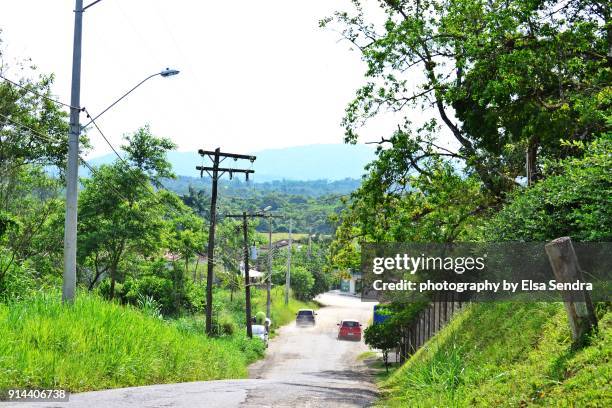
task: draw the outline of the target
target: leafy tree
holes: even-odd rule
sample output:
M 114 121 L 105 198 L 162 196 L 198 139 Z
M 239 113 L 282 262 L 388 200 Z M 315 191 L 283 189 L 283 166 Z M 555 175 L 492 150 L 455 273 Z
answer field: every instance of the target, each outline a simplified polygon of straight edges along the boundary
M 29 261 L 32 268 L 37 270 L 38 275 L 56 272 L 61 263 L 62 230 L 57 224 L 64 210 L 59 195 L 61 188 L 60 180 L 47 175 L 49 168 L 62 174 L 65 165 L 68 129 L 67 116 L 62 107 L 46 98 L 52 98 L 53 76 L 37 75 L 33 69 L 25 69 L 25 63 L 18 64 L 9 74 L 7 64 L 3 63 L 0 72 L 5 76 L 15 78 L 15 75 L 34 76 L 34 79 L 16 79 L 17 85 L 0 79 L 0 236 L 4 237 L 0 251 L 6 254 L 0 267 L 0 277 L 17 263 Z M 81 140 L 83 148 L 88 148 L 87 137 L 83 136 Z
M 166 157 L 166 153 L 177 146 L 171 140 L 166 138 L 152 137 L 149 126 L 146 125 L 130 135 L 126 135 L 127 145 L 122 147 L 127 154 L 127 162 L 133 167 L 144 173 L 155 187 L 161 187 L 160 183 L 161 179 L 168 178 L 172 179 L 176 177 L 172 170 L 171 164 Z
M 364 332 L 364 340 L 367 345 L 373 348 L 381 350 L 383 354 L 383 359 L 387 373 L 388 371 L 388 357 L 390 350 L 394 348 L 398 345 L 398 341 L 400 334 L 396 325 L 395 325 L 386 321 L 379 324 L 374 324 L 366 328 Z
M 609 85 L 611 77 L 609 53 L 612 39 L 609 28 L 609 8 L 604 1 L 582 0 L 569 2 L 560 7 L 556 1 L 527 1 L 428 0 L 424 1 L 383 0 L 378 2 L 386 17 L 383 24 L 371 23 L 359 0 L 354 0 L 354 12 L 340 12 L 320 23 L 324 26 L 334 22 L 341 26 L 344 37 L 360 50 L 367 67 L 368 82 L 357 91 L 355 99 L 348 105 L 343 123 L 348 143 L 357 141 L 359 126 L 384 111 L 396 111 L 403 117 L 396 132 L 380 142 L 399 152 L 410 171 L 428 174 L 422 165 L 429 160 L 444 157 L 462 161 L 468 173 L 476 175 L 491 194 L 499 199 L 516 186 L 515 178 L 524 174 L 526 151 L 533 179 L 537 177 L 544 159 L 567 156 L 576 152 L 559 140 L 589 140 L 607 127 L 605 120 L 610 113 Z M 438 115 L 423 125 L 413 126 L 408 119 L 408 111 L 413 108 L 421 109 L 430 106 Z M 435 137 L 439 130 L 439 119 L 460 146 L 456 151 L 441 144 Z M 395 174 L 399 180 L 405 173 L 401 171 Z
M 122 277 L 118 276 L 120 262 L 127 253 L 134 253 L 146 258 L 155 254 L 163 245 L 166 215 L 169 210 L 164 204 L 165 193 L 154 191 L 148 181 L 154 182 L 162 174 L 167 175 L 168 163 L 160 162 L 159 158 L 170 146 L 167 142 L 150 135 L 144 128 L 125 138 L 129 144 L 123 149 L 128 152 L 127 161 L 116 161 L 113 165 L 101 166 L 89 179 L 84 181 L 84 189 L 81 194 L 79 210 L 80 225 L 79 238 L 79 257 L 81 262 L 92 266 L 93 276 L 89 283 L 91 289 L 103 274 L 108 274 L 110 278 L 109 298 L 113 299 L 116 280 Z M 130 161 L 139 167 L 129 167 Z M 159 174 L 154 170 L 159 166 Z
M 46 98 L 54 98 L 51 92 L 54 76 L 40 76 L 37 81 L 24 79 L 18 81 L 19 87 L 5 81 L 0 82 L 0 206 L 5 209 L 11 197 L 13 187 L 17 187 L 13 178 L 18 177 L 21 170 L 30 165 L 53 166 L 61 170 L 65 168 L 65 159 L 67 152 L 67 144 L 68 130 L 67 115 L 60 106 Z M 11 76 L 4 71 L 4 65 L 0 69 L 0 73 Z M 87 139 L 83 137 L 84 147 L 88 146 Z
M 190 266 L 194 258 L 199 256 L 202 252 L 207 238 L 204 225 L 203 220 L 195 214 L 175 195 L 170 193 L 166 193 L 165 202 L 176 210 L 168 221 L 167 226 L 167 234 L 168 250 L 173 254 L 180 257 L 175 262 L 181 261 L 183 265 L 184 276 L 188 276 Z M 197 262 L 192 271 L 193 282 L 196 282 Z

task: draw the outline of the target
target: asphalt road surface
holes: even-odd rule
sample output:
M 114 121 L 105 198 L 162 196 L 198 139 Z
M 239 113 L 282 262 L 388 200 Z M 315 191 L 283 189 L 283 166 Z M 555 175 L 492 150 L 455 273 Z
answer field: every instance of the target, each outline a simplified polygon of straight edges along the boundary
M 67 403 L 26 403 L 0 404 L 17 408 L 35 407 L 98 408 L 175 407 L 187 408 L 202 407 L 227 408 L 282 407 L 368 407 L 376 397 L 376 390 L 372 382 L 371 373 L 363 363 L 357 360 L 357 356 L 368 349 L 363 342 L 337 340 L 337 323 L 343 319 L 356 319 L 365 324 L 372 317 L 372 303 L 362 303 L 359 298 L 327 292 L 316 299 L 326 306 L 317 311 L 317 323 L 315 327 L 301 328 L 292 323 L 280 329 L 280 335 L 271 340 L 266 357 L 250 366 L 250 380 L 225 380 L 144 386 L 74 394 Z

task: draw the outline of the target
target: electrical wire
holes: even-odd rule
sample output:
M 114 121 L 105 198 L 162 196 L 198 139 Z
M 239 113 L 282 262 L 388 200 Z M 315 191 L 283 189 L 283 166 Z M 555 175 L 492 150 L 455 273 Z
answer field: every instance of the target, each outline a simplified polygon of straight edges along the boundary
M 95 120 L 90 114 L 86 108 L 84 108 L 84 111 L 87 117 L 97 130 L 98 132 L 102 137 L 118 158 L 125 164 L 129 166 L 128 162 L 121 156 L 106 136 L 102 131 L 99 126 Z
M 82 110 L 85 108 L 75 107 L 71 105 L 41 94 L 31 89 L 26 86 L 9 79 L 0 74 L 0 78 L 10 83 L 15 86 L 16 86 L 36 95 L 37 96 L 45 99 L 52 102 L 72 109 Z
M 91 124 L 93 124 L 105 141 L 121 161 L 129 167 L 129 163 L 121 156 L 105 135 L 95 120 L 100 116 L 92 117 L 85 107 L 82 108 L 75 108 L 81 111 L 85 112 Z M 25 86 L 11 80 L 1 75 L 0 78 L 1 78 L 10 83 L 40 97 L 55 103 L 69 108 L 73 108 L 72 106 L 41 94 Z M 24 125 L 16 122 L 5 115 L 1 115 L 15 125 L 27 128 L 31 132 L 39 137 L 45 137 L 35 131 L 35 130 Z M 145 191 L 152 195 L 156 202 L 164 207 L 164 203 L 160 201 L 158 197 L 142 183 L 139 183 L 145 187 Z M 89 164 L 80 155 L 79 158 L 83 163 L 93 174 L 97 174 Z M 179 214 L 175 207 L 165 207 L 175 212 L 175 215 Z M 159 183 L 163 190 L 169 191 L 160 181 Z M 50 138 L 45 141 L 52 141 Z
M 65 141 L 52 139 L 49 135 L 45 135 L 28 126 L 21 123 L 12 119 L 4 114 L 0 113 L 0 116 L 4 117 L 8 121 L 12 123 L 13 125 L 18 126 L 29 131 L 31 135 L 39 139 L 40 140 L 52 143 L 59 143 L 57 142 L 68 143 Z M 96 169 L 91 165 L 80 155 L 78 155 L 79 161 L 93 173 L 91 174 L 97 175 L 98 173 Z M 116 195 L 125 200 L 129 201 L 115 186 L 108 182 L 107 185 L 110 189 L 114 191 Z

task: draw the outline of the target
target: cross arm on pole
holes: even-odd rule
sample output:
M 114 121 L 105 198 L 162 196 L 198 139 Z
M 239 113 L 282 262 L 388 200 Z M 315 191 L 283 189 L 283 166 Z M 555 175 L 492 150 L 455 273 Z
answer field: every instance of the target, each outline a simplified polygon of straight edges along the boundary
M 229 153 L 219 153 L 219 156 L 237 159 L 243 159 L 253 161 L 255 161 L 257 156 L 240 154 Z M 213 151 L 209 151 L 201 149 L 198 149 L 198 154 L 202 156 L 209 155 L 207 156 L 213 155 L 216 153 Z
M 235 173 L 242 173 L 247 174 L 247 182 L 248 180 L 248 174 L 253 174 L 255 170 L 247 169 L 224 168 L 219 167 L 215 168 L 216 167 L 200 166 L 196 166 L 196 170 L 199 170 L 202 176 L 205 171 L 209 174 L 209 176 L 213 177 L 210 172 L 216 170 L 218 173 L 217 177 L 221 177 L 226 172 L 230 173 L 230 179 L 234 172 Z
M 257 218 L 255 217 L 264 218 L 285 218 L 284 216 L 278 215 L 269 215 L 254 213 L 247 213 L 246 216 L 250 218 Z M 245 214 L 227 214 L 222 216 L 229 218 L 243 218 Z
M 254 170 L 249 169 L 245 169 L 225 168 L 220 167 L 216 169 L 221 172 L 243 173 L 254 173 Z M 197 166 L 196 169 L 202 171 L 211 171 L 215 169 L 213 167 L 201 166 Z

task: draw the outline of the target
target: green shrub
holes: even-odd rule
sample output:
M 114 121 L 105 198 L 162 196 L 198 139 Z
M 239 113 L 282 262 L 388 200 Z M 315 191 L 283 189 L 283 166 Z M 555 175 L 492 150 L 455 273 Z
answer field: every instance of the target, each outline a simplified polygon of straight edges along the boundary
M 237 326 L 234 320 L 231 316 L 225 314 L 221 314 L 218 318 L 213 324 L 216 335 L 221 336 L 230 336 L 237 332 Z
M 303 301 L 310 300 L 313 296 L 312 291 L 314 284 L 314 278 L 310 272 L 303 267 L 297 266 L 291 269 L 291 288 L 296 298 Z
M 255 316 L 255 320 L 257 324 L 262 325 L 265 323 L 266 315 L 265 313 L 260 311 L 261 312 L 257 312 Z
M 7 302 L 26 298 L 32 294 L 36 288 L 36 282 L 33 276 L 33 271 L 26 267 L 18 264 L 0 248 L 0 271 L 5 270 L 0 277 L 0 302 Z
M 153 297 L 144 295 L 139 295 L 137 302 L 138 308 L 145 314 L 151 317 L 162 319 L 161 308 L 159 304 Z
M 128 277 L 124 282 L 115 282 L 115 298 L 123 303 L 138 306 L 142 303 L 143 299 L 149 299 L 154 302 L 159 309 L 159 312 L 164 315 L 176 315 L 184 305 L 183 303 L 177 304 L 177 295 L 172 281 L 166 278 L 152 275 L 148 275 L 137 278 Z M 97 287 L 96 292 L 106 299 L 110 298 L 110 279 L 105 279 Z

